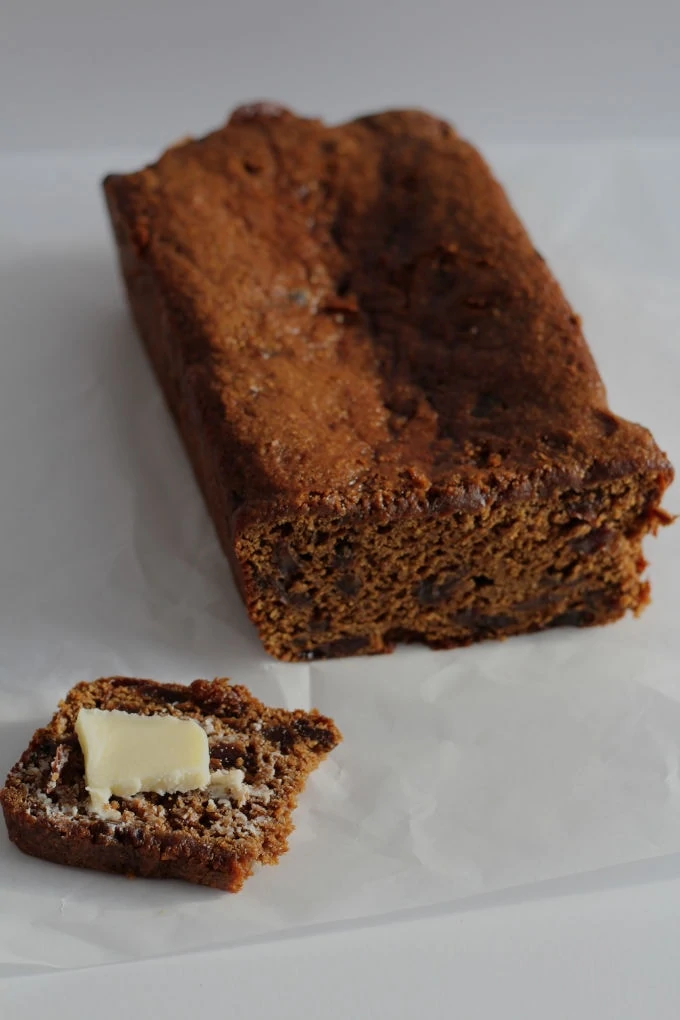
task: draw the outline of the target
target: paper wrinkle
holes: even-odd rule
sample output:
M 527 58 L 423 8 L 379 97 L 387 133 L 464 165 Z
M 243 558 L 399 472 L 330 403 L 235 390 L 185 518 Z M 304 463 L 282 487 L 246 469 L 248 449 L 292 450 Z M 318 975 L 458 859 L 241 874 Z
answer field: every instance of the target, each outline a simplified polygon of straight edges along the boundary
M 17 853 L 0 825 L 0 970 L 10 975 L 31 968 L 71 968 L 235 944 L 287 933 L 453 906 L 475 896 L 680 851 L 680 629 L 677 625 L 680 525 L 647 544 L 655 602 L 642 618 L 591 631 L 563 630 L 450 653 L 401 648 L 394 656 L 296 664 L 278 664 L 264 654 L 239 600 L 185 456 L 124 310 L 95 183 L 107 168 L 94 153 L 77 159 L 53 184 L 63 214 L 47 228 L 29 215 L 36 178 L 0 161 L 0 200 L 4 217 L 26 239 L 19 257 L 0 240 L 0 289 L 6 341 L 0 347 L 0 465 L 4 473 L 0 518 L 0 769 L 7 771 L 70 686 L 81 680 L 118 672 L 176 682 L 228 674 L 268 703 L 289 708 L 316 707 L 335 718 L 345 740 L 311 778 L 297 810 L 290 850 L 277 868 L 261 868 L 237 896 L 174 882 L 131 881 L 44 864 Z M 488 155 L 580 313 L 615 410 L 644 422 L 680 465 L 680 338 L 680 253 L 676 241 L 680 227 L 680 147 L 501 147 Z M 38 180 L 50 178 L 42 159 Z M 668 509 L 680 510 L 675 492 Z

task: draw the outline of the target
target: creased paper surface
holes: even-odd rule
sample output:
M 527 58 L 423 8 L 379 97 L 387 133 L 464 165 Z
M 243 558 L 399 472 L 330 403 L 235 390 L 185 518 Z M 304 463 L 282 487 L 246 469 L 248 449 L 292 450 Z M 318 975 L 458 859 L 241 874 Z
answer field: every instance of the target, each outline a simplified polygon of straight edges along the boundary
M 239 943 L 308 926 L 375 918 L 547 879 L 680 851 L 680 524 L 646 545 L 655 602 L 642 618 L 588 631 L 565 630 L 452 652 L 405 648 L 393 656 L 300 665 L 277 664 L 263 653 L 240 604 L 177 436 L 127 317 L 96 182 L 105 170 L 132 168 L 148 154 L 111 153 L 33 158 L 5 157 L 0 163 L 3 228 L 0 243 L 0 578 L 0 768 L 4 775 L 73 682 L 116 673 L 182 681 L 227 674 L 271 704 L 319 709 L 335 718 L 346 740 L 312 778 L 300 803 L 290 850 L 278 867 L 261 869 L 236 896 L 173 882 L 133 881 L 49 865 L 17 853 L 0 824 L 0 973 L 12 974 L 23 967 L 68 968 Z M 680 258 L 678 254 L 680 147 L 603 145 L 580 147 L 504 147 L 488 153 L 535 238 L 581 315 L 616 411 L 647 424 L 680 465 Z

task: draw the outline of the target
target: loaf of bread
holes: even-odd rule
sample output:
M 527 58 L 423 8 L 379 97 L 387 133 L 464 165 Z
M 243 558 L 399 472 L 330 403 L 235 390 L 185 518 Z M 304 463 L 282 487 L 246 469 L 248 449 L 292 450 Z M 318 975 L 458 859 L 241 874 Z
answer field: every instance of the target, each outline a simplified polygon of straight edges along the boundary
M 175 878 L 236 892 L 257 864 L 275 864 L 287 848 L 287 838 L 293 828 L 291 814 L 308 775 L 342 738 L 332 721 L 318 713 L 266 708 L 243 687 L 232 685 L 226 680 L 196 681 L 189 686 L 118 677 L 79 684 L 71 690 L 48 725 L 35 733 L 25 753 L 11 771 L 0 796 L 10 838 L 23 852 L 58 863 L 129 875 Z M 109 803 L 116 820 L 93 811 L 86 787 L 83 753 L 75 729 L 76 719 L 81 708 L 149 715 L 159 714 L 195 720 L 207 733 L 211 770 L 241 770 L 244 784 L 239 796 L 202 789 L 181 793 L 141 793 Z
M 673 470 L 647 431 L 613 414 L 578 320 L 478 152 L 444 122 L 420 112 L 395 110 L 331 128 L 268 103 L 237 109 L 226 126 L 202 139 L 183 141 L 141 172 L 107 177 L 104 185 L 132 313 L 175 417 L 251 618 L 271 655 L 290 660 L 390 651 L 398 641 L 422 641 L 437 649 L 556 626 L 606 623 L 649 601 L 640 541 L 668 519 L 659 506 Z

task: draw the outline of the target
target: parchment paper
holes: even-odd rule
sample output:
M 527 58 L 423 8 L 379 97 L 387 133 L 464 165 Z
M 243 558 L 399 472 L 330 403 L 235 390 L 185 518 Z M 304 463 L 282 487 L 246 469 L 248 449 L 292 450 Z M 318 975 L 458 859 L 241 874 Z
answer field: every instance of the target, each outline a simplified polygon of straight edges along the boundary
M 261 869 L 237 896 L 172 882 L 131 881 L 37 862 L 15 851 L 0 824 L 0 973 L 11 974 L 30 968 L 69 968 L 231 944 L 319 925 L 348 923 L 456 901 L 476 894 L 680 851 L 680 634 L 678 622 L 680 524 L 647 545 L 655 602 L 642 618 L 590 631 L 567 630 L 449 653 L 410 647 L 391 656 L 301 665 L 280 665 L 264 655 L 242 609 L 177 436 L 127 317 L 97 187 L 101 172 L 134 167 L 151 153 L 110 153 L 6 157 L 0 162 L 1 230 L 0 240 L 0 770 L 6 772 L 73 682 L 115 672 L 185 682 L 199 676 L 229 675 L 272 704 L 318 708 L 336 718 L 346 740 L 311 780 L 299 808 L 291 848 L 278 867 Z M 680 464 L 680 372 L 679 147 L 600 145 L 578 148 L 504 147 L 489 153 L 531 231 L 579 310 L 617 411 L 644 422 Z

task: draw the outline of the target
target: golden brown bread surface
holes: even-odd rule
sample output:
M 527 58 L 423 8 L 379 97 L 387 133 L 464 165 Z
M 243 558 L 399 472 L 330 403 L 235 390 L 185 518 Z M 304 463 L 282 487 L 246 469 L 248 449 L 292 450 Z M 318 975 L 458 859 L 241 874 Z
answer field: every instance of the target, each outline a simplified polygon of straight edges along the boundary
M 145 171 L 106 178 L 105 188 L 133 314 L 176 418 L 249 612 L 268 651 L 287 660 L 389 650 L 397 640 L 422 640 L 438 648 L 565 623 L 605 622 L 646 603 L 649 588 L 642 580 L 641 538 L 666 518 L 658 506 L 673 471 L 647 430 L 614 416 L 576 316 L 479 154 L 447 124 L 418 111 L 392 111 L 331 128 L 267 103 L 237 109 L 225 127 L 202 139 L 180 143 Z
M 287 848 L 287 838 L 293 827 L 291 815 L 308 775 L 342 738 L 332 721 L 318 713 L 267 708 L 241 686 L 232 685 L 226 680 L 196 681 L 189 686 L 118 677 L 77 684 L 60 705 L 49 725 L 37 731 L 17 765 L 11 770 L 0 796 L 10 837 L 23 852 L 58 863 L 133 875 L 176 878 L 237 892 L 256 864 L 275 864 Z M 227 796 L 216 799 L 207 789 L 166 795 L 146 793 L 110 801 L 121 813 L 120 821 L 105 820 L 90 812 L 85 784 L 83 755 L 73 727 L 81 707 L 149 714 L 159 713 L 194 719 L 207 731 L 212 770 L 238 768 L 245 772 L 245 801 L 239 805 Z

